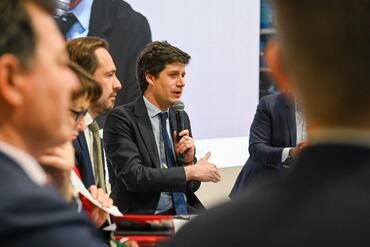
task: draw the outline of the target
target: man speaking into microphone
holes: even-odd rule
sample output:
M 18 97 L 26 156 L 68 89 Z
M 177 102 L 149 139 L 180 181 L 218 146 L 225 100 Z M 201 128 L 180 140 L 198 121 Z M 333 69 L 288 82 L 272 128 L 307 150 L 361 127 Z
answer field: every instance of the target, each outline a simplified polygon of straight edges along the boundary
M 201 182 L 219 182 L 221 178 L 215 165 L 209 162 L 210 153 L 198 161 L 195 157 L 195 147 L 191 132 L 190 120 L 180 100 L 185 86 L 185 67 L 189 62 L 190 56 L 178 48 L 171 45 L 167 42 L 151 42 L 141 53 L 138 58 L 136 71 L 142 94 L 134 101 L 126 105 L 115 108 L 107 117 L 104 130 L 104 140 L 106 151 L 110 181 L 112 188 L 112 197 L 115 203 L 123 213 L 134 214 L 168 214 L 179 215 L 194 214 L 204 208 L 194 193 L 199 187 Z

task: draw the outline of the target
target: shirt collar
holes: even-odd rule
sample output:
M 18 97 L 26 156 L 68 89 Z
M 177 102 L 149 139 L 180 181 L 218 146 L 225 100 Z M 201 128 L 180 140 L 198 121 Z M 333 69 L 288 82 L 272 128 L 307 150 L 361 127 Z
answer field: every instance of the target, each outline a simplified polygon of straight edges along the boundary
M 346 128 L 324 128 L 320 129 L 313 129 L 310 134 L 312 140 L 312 144 L 343 144 L 347 145 L 365 147 L 370 148 L 370 131 L 354 129 Z
M 31 179 L 32 181 L 41 186 L 45 186 L 47 182 L 47 178 L 46 174 L 39 164 L 32 156 L 21 150 L 12 145 L 0 141 L 0 150 L 7 155 L 17 163 Z
M 88 112 L 85 116 L 84 120 L 85 124 L 85 129 L 89 127 L 87 126 L 92 123 L 94 121 L 92 117 Z
M 69 11 L 72 12 L 74 14 L 81 25 L 85 30 L 89 29 L 90 18 L 91 16 L 91 12 L 93 1 L 94 0 L 81 0 L 81 1 L 76 7 Z
M 145 98 L 145 96 L 143 96 L 144 102 L 146 106 L 148 113 L 149 117 L 152 118 L 156 116 L 160 113 L 163 112 Z M 169 108 L 168 110 L 165 112 L 169 112 Z

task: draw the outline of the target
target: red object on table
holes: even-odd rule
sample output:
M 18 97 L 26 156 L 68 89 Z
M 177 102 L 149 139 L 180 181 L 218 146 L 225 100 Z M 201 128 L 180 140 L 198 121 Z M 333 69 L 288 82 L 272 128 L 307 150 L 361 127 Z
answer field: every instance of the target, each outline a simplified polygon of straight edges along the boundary
M 142 215 L 126 214 L 126 215 L 118 217 L 113 217 L 113 219 L 116 223 L 116 221 L 122 219 L 135 221 L 144 223 L 148 221 L 167 220 L 172 220 L 174 219 L 173 215 Z
M 156 245 L 157 243 L 164 242 L 170 239 L 170 236 L 148 235 L 143 236 L 141 235 L 130 235 L 130 233 L 126 234 L 115 234 L 115 239 L 118 240 L 123 239 L 121 238 L 126 238 L 130 240 L 138 242 L 139 246 L 142 247 L 151 247 Z M 165 221 L 172 220 L 175 218 L 171 215 L 123 215 L 125 216 L 117 217 L 113 217 L 113 221 L 118 225 L 120 220 L 127 220 L 139 223 L 146 223 L 149 221 Z
M 92 218 L 91 212 L 95 206 L 87 199 L 83 196 L 84 195 L 79 194 L 79 197 L 83 207 L 86 213 L 91 220 Z M 81 176 L 77 167 L 75 165 L 74 167 L 74 171 L 81 180 Z
M 120 239 L 125 238 L 126 238 L 131 241 L 136 241 L 139 245 L 141 247 L 152 247 L 161 242 L 164 242 L 170 239 L 168 237 L 158 236 L 123 236 L 115 235 L 114 238 L 119 241 Z

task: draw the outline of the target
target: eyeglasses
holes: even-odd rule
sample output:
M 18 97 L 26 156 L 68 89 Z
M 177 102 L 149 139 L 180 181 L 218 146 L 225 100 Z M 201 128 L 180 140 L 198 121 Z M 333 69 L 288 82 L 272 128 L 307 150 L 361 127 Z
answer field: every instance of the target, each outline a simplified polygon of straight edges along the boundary
M 88 111 L 87 110 L 83 111 L 78 111 L 71 109 L 70 110 L 70 111 L 73 115 L 76 122 L 78 122 L 84 117 L 85 117 Z

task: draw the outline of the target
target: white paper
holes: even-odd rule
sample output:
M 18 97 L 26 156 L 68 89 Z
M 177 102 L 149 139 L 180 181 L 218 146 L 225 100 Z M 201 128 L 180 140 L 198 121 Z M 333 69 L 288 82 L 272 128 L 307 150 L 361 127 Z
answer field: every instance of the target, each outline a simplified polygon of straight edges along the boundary
M 86 188 L 81 180 L 78 176 L 73 170 L 71 173 L 71 182 L 75 189 L 92 203 L 96 206 L 108 213 L 114 216 L 123 216 L 123 215 L 116 206 L 112 206 L 108 208 L 102 206 L 101 203 L 94 199 L 90 193 Z
M 189 220 L 179 219 L 173 219 L 175 233 L 177 233 L 183 226 L 189 222 Z

